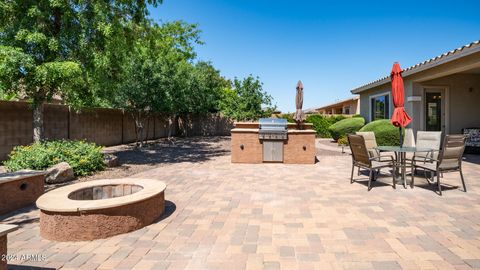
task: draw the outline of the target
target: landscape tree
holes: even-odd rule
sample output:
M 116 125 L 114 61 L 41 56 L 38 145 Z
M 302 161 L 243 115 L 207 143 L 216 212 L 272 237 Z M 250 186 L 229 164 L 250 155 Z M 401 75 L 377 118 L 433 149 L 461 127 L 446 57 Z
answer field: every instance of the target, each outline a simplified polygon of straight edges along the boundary
M 222 95 L 222 89 L 230 84 L 222 77 L 219 71 L 214 68 L 209 62 L 200 61 L 193 65 L 185 61 L 179 65 L 177 76 L 175 78 L 176 82 L 176 86 L 171 95 L 171 99 L 170 103 L 172 107 L 171 109 L 179 125 L 181 133 L 186 136 L 191 122 L 190 116 L 193 114 L 202 114 L 219 112 L 219 101 Z
M 263 86 L 259 79 L 251 75 L 241 80 L 235 78 L 232 84 L 232 87 L 224 87 L 221 100 L 219 106 L 223 114 L 227 116 L 240 121 L 251 120 L 256 120 L 262 117 L 269 117 L 275 108 L 272 104 L 272 97 L 263 90 Z
M 193 65 L 189 62 L 195 55 L 193 49 L 194 44 L 199 44 L 199 32 L 195 26 L 181 22 L 173 22 L 161 25 L 147 24 L 142 27 L 137 27 L 138 35 L 132 50 L 126 57 L 121 66 L 121 70 L 113 99 L 113 106 L 124 110 L 132 115 L 135 125 L 138 145 L 143 147 L 143 141 L 148 137 L 144 133 L 145 123 L 153 113 L 168 113 L 174 110 L 178 110 L 188 105 L 187 98 L 197 84 L 195 79 Z M 173 109 L 172 104 L 178 105 Z
M 137 23 L 145 21 L 148 13 L 147 4 L 155 5 L 162 1 L 150 0 L 116 0 L 105 1 L 71 0 L 59 1 L 37 0 L 0 1 L 0 89 L 2 93 L 15 93 L 30 100 L 33 108 L 33 135 L 35 142 L 43 139 L 43 104 L 57 94 L 67 104 L 87 105 L 94 103 L 99 96 L 110 94 L 97 91 L 103 86 L 117 79 L 119 74 L 119 66 L 131 43 L 131 36 L 135 34 L 135 29 L 131 27 L 133 22 Z

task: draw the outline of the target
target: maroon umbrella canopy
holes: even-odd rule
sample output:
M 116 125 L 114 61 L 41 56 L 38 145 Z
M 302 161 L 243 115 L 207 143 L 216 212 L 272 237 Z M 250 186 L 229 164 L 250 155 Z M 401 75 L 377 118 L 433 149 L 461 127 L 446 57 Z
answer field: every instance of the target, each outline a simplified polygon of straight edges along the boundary
M 301 81 L 298 81 L 296 89 L 296 111 L 294 116 L 294 120 L 298 123 L 303 122 L 305 119 L 305 115 L 302 110 L 303 104 L 303 85 Z

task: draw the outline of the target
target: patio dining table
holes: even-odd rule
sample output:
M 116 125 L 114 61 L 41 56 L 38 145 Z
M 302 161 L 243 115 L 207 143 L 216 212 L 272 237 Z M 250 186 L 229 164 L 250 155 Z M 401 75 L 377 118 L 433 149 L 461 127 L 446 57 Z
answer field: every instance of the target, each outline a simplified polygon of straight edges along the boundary
M 404 188 L 406 188 L 406 174 L 407 160 L 406 153 L 425 152 L 431 152 L 434 150 L 431 148 L 409 147 L 390 146 L 379 146 L 375 148 L 381 152 L 395 152 L 395 161 L 396 159 L 394 173 L 396 173 L 397 181 L 402 179 Z M 401 171 L 398 170 L 400 167 Z

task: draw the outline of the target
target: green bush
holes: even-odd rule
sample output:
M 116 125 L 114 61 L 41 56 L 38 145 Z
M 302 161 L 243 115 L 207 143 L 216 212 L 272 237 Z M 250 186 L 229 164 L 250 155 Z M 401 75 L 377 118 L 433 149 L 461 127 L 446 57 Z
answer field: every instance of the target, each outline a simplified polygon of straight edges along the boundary
M 313 114 L 315 115 L 308 115 L 306 119 L 307 124 L 308 123 L 312 123 L 313 127 L 316 132 L 316 136 L 319 137 L 326 138 L 330 137 L 330 133 L 329 133 L 328 129 L 332 124 L 336 122 L 336 118 L 334 117 L 325 117 L 321 115 L 317 114 Z
M 350 118 L 339 121 L 329 127 L 329 131 L 331 136 L 336 141 L 341 137 L 351 133 L 354 133 L 359 130 L 364 126 L 365 122 L 364 118 L 354 117 L 356 118 Z
M 338 145 L 341 146 L 347 146 L 349 145 L 347 136 L 341 136 L 337 141 Z
M 93 143 L 89 143 L 81 141 L 56 140 L 58 141 L 44 141 L 26 146 L 16 146 L 10 154 L 9 158 L 4 164 L 8 171 L 15 171 L 23 169 L 43 170 L 61 162 L 67 162 L 72 168 L 76 176 L 83 176 L 104 168 L 103 156 L 102 152 L 102 147 L 97 146 Z
M 287 119 L 287 122 L 290 123 L 295 123 L 294 119 L 293 118 L 293 114 L 283 114 L 279 116 L 279 118 L 286 119 Z
M 398 128 L 392 125 L 389 119 L 383 119 L 381 120 L 372 121 L 359 130 L 362 131 L 371 131 L 375 133 L 376 141 L 379 146 L 399 146 L 399 132 Z

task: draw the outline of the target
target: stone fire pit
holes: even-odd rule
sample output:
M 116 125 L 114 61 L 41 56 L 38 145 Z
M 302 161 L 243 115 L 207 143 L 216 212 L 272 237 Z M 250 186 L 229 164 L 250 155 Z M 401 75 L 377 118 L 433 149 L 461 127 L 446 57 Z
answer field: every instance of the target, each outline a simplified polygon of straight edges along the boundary
M 165 206 L 164 193 L 166 186 L 162 181 L 147 179 L 125 178 L 127 179 L 113 179 L 84 182 L 67 186 L 53 190 L 41 196 L 36 203 L 41 212 L 40 217 L 40 233 L 43 238 L 58 241 L 80 241 L 104 238 L 119 234 L 125 233 L 139 229 L 152 223 L 159 218 L 164 211 Z

